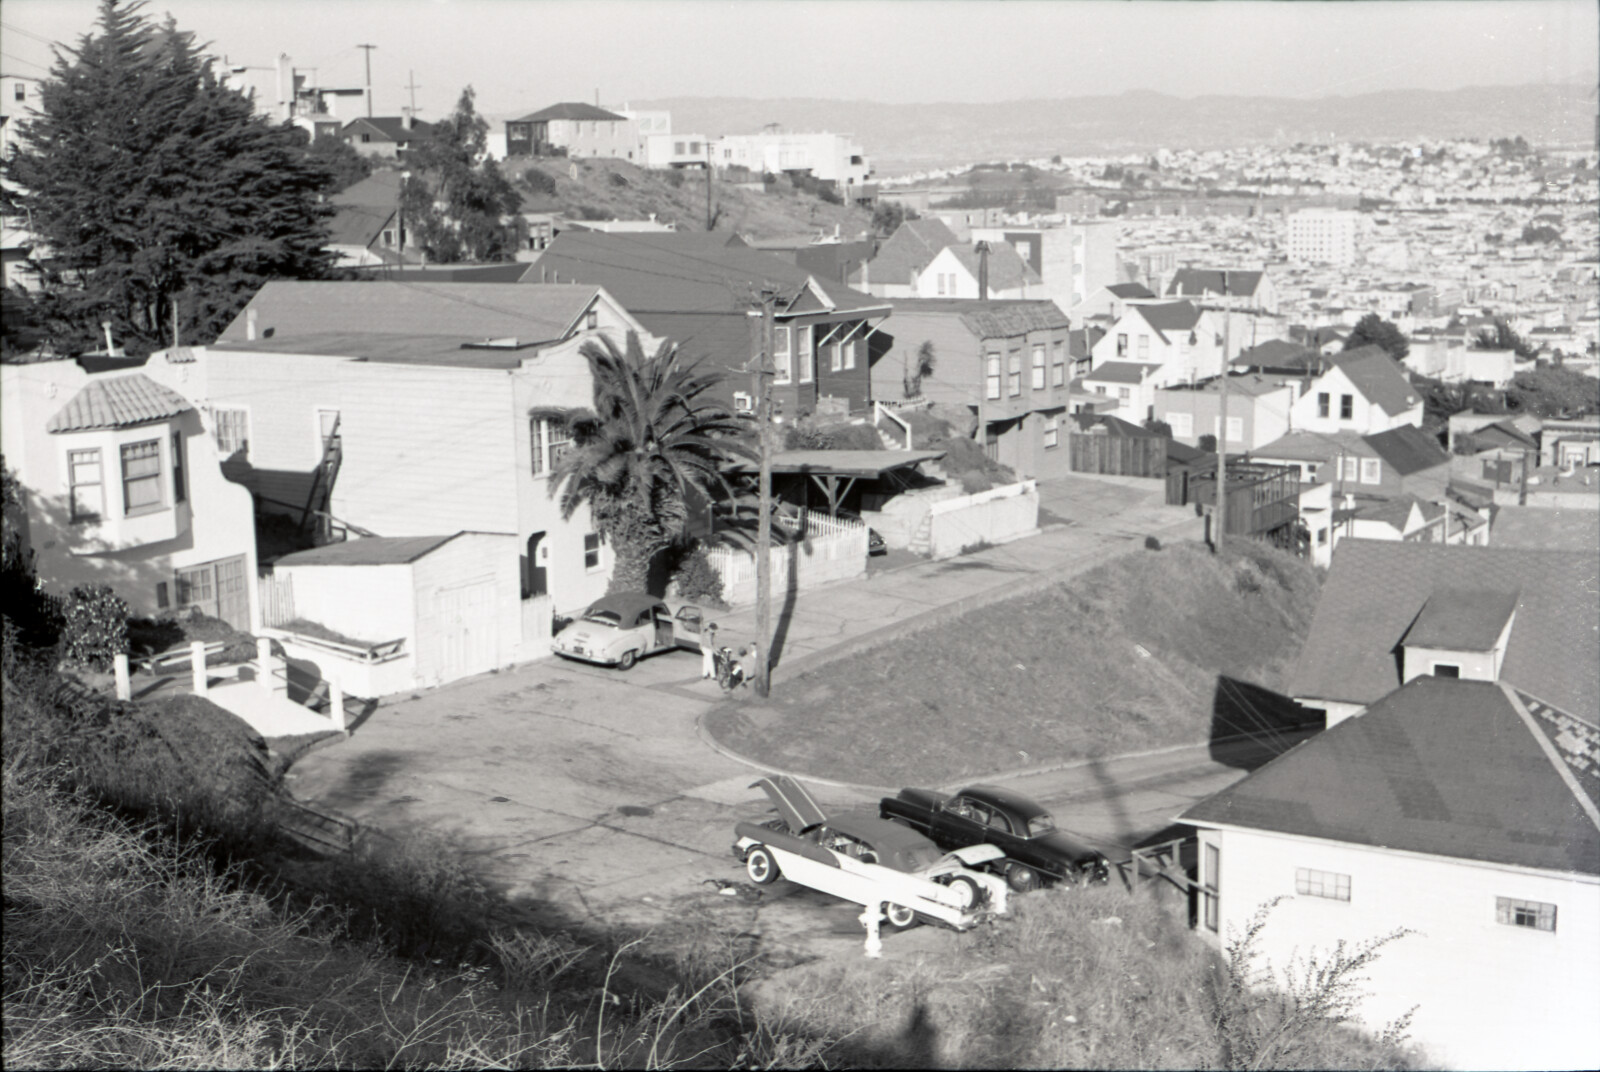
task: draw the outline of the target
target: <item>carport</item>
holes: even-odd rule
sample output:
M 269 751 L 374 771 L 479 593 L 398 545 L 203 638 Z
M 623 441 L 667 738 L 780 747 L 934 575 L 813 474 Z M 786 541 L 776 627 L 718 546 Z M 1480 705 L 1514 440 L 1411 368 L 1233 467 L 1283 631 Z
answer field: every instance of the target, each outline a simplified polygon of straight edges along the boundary
M 783 478 L 786 491 L 800 486 L 803 505 L 810 509 L 810 491 L 813 485 L 821 491 L 825 499 L 829 516 L 836 517 L 840 503 L 859 479 L 876 480 L 912 469 L 922 462 L 942 458 L 946 452 L 923 450 L 795 450 L 776 453 L 769 464 L 774 478 Z

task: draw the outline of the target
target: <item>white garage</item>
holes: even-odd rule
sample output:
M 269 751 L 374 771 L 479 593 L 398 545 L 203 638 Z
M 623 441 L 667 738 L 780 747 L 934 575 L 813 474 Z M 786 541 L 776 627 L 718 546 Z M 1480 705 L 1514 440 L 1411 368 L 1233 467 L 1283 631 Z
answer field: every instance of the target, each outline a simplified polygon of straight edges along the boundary
M 345 691 L 368 698 L 421 686 L 436 685 L 505 666 L 515 659 L 522 629 L 517 538 L 508 534 L 460 532 L 453 535 L 354 539 L 284 556 L 274 566 L 273 583 L 281 594 L 271 626 L 294 658 L 313 658 L 323 669 L 335 671 Z

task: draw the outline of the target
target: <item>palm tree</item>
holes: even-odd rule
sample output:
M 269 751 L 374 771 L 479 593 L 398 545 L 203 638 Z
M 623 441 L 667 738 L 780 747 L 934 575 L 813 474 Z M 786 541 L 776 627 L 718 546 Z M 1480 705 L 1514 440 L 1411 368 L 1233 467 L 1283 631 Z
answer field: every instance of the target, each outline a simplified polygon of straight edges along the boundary
M 708 498 L 716 491 L 732 494 L 721 467 L 733 457 L 751 457 L 753 452 L 741 439 L 749 433 L 745 421 L 708 395 L 722 377 L 681 363 L 676 347 L 665 341 L 652 357 L 645 356 L 636 333 L 628 333 L 625 351 L 604 335 L 584 343 L 580 351 L 589 363 L 593 379 L 594 409 L 533 408 L 530 417 L 559 423 L 570 431 L 574 444 L 551 465 L 550 495 L 559 493 L 563 517 L 570 519 L 580 505 L 588 505 L 597 531 L 611 543 L 616 560 L 609 591 L 645 591 L 652 558 L 684 536 L 688 513 L 686 502 L 690 490 Z

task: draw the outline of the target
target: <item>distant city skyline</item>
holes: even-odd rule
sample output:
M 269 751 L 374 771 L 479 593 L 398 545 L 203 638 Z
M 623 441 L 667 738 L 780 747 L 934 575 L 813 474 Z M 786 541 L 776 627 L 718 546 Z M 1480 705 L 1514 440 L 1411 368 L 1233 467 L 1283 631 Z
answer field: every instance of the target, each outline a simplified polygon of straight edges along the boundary
M 900 103 L 980 102 L 1110 95 L 1141 89 L 1183 97 L 1226 95 L 1313 98 L 1399 89 L 1446 90 L 1477 85 L 1595 82 L 1600 78 L 1600 8 L 1590 0 L 1364 0 L 1354 3 L 1152 0 L 774 0 L 738 3 L 690 0 L 155 0 L 144 9 L 158 20 L 167 12 L 230 63 L 269 68 L 280 51 L 323 86 L 362 86 L 366 77 L 362 44 L 370 44 L 375 114 L 397 115 L 410 99 L 410 78 L 422 118 L 447 115 L 465 85 L 474 85 L 480 112 L 498 116 L 570 99 L 610 104 L 673 97 L 815 98 Z M 72 44 L 93 25 L 98 5 L 90 0 L 6 0 L 0 11 L 0 71 L 41 78 L 49 72 L 51 40 Z M 360 115 L 360 105 L 349 101 L 340 111 Z

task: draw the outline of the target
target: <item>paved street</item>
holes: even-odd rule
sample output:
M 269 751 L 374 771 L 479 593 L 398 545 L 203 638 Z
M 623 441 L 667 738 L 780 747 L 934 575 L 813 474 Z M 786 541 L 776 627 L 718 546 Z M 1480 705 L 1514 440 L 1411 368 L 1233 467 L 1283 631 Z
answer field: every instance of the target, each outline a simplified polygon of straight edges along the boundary
M 743 878 L 729 850 L 735 820 L 764 812 L 765 798 L 747 788 L 760 772 L 714 751 L 695 733 L 698 716 L 723 699 L 715 684 L 698 680 L 698 656 L 666 652 L 625 673 L 552 659 L 386 701 L 347 741 L 317 750 L 300 761 L 291 775 L 293 792 L 399 836 L 420 828 L 445 836 L 478 862 L 482 874 L 531 914 L 598 924 L 655 921 L 696 892 L 714 896 L 704 880 Z M 806 594 L 796 601 L 783 663 L 789 667 L 818 662 L 829 647 L 849 646 L 939 607 L 995 599 L 1023 584 L 1053 582 L 1130 548 L 1148 532 L 1185 532 L 1194 520 L 1152 501 L 1153 481 L 1139 488 L 1088 479 L 1048 489 L 1053 518 L 1039 536 L 946 563 L 926 563 Z M 1122 859 L 1134 839 L 1165 827 L 1176 810 L 1241 776 L 1242 770 L 1213 762 L 1202 748 L 1095 763 L 1016 779 L 1016 786 L 1054 806 L 1061 824 L 1104 844 L 1107 854 Z M 810 929 L 846 938 L 860 933 L 851 913 L 840 916 L 823 897 L 783 886 L 781 896 L 767 895 L 765 916 L 803 910 Z M 876 794 L 838 787 L 817 787 L 824 805 L 874 804 Z M 724 635 L 736 643 L 753 611 L 723 614 Z

